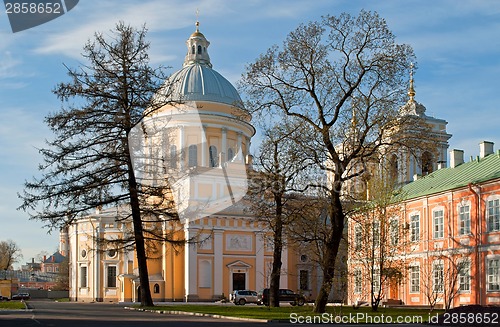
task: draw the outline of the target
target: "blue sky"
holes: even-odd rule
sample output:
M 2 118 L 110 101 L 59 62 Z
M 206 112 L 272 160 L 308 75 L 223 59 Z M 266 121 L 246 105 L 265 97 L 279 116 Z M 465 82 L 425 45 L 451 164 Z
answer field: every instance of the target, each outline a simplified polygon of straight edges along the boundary
M 170 66 L 172 73 L 181 67 L 186 50 L 185 41 L 194 30 L 197 9 L 199 9 L 200 29 L 211 43 L 209 51 L 214 68 L 234 84 L 239 79 L 246 66 L 272 45 L 281 43 L 287 34 L 301 23 L 319 19 L 326 14 L 336 15 L 342 12 L 357 14 L 362 9 L 376 11 L 385 19 L 399 42 L 409 44 L 414 48 L 417 58 L 418 69 L 415 74 L 416 100 L 427 106 L 427 114 L 449 121 L 448 132 L 452 134 L 450 149 L 464 149 L 466 157 L 479 155 L 478 143 L 483 140 L 495 141 L 495 150 L 500 147 L 498 78 L 500 71 L 500 0 L 416 0 L 357 1 L 353 0 L 248 0 L 244 1 L 224 0 L 120 0 L 82 0 L 75 8 L 61 17 L 40 26 L 13 34 L 4 10 L 0 14 L 0 240 L 13 239 L 21 246 L 24 263 L 43 250 L 53 253 L 58 246 L 58 233 L 48 234 L 42 223 L 29 220 L 27 214 L 16 210 L 20 203 L 16 193 L 21 191 L 23 182 L 38 174 L 37 166 L 41 159 L 36 149 L 51 135 L 43 121 L 45 115 L 59 109 L 60 104 L 51 91 L 58 82 L 68 81 L 63 63 L 74 68 L 81 60 L 82 47 L 95 31 L 108 31 L 120 20 L 138 27 L 145 22 L 149 30 L 148 38 L 152 45 L 151 54 L 152 63 Z

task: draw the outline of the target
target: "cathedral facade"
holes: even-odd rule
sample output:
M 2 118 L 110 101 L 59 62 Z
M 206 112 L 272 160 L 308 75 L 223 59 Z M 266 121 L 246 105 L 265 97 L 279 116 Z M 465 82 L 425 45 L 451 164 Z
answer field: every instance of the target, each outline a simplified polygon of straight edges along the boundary
M 256 130 L 250 123 L 251 116 L 244 110 L 239 94 L 230 82 L 213 69 L 208 53 L 209 42 L 200 31 L 197 23 L 196 31 L 187 40 L 187 53 L 182 69 L 171 75 L 155 98 L 173 97 L 175 101 L 161 108 L 154 116 L 145 118 L 146 131 L 159 127 L 169 132 L 140 138 L 150 143 L 151 157 L 161 158 L 173 179 L 169 180 L 180 218 L 177 222 L 165 221 L 161 228 L 165 232 L 175 230 L 181 238 L 198 241 L 177 248 L 167 242 L 161 243 L 156 258 L 148 260 L 150 287 L 154 301 L 211 301 L 227 297 L 231 291 L 243 289 L 258 290 L 269 286 L 273 250 L 266 238 L 266 227 L 248 212 L 249 205 L 241 198 L 246 191 L 247 169 L 251 167 L 250 141 Z M 130 228 L 131 222 L 121 218 L 130 215 L 126 206 L 103 209 L 79 219 L 68 228 L 70 264 L 70 297 L 72 301 L 140 302 L 140 287 L 138 269 L 134 251 L 118 250 L 99 244 L 98 239 L 120 239 Z M 283 250 L 281 287 L 298 291 L 311 298 L 315 298 L 320 280 L 318 269 L 310 261 L 307 254 L 288 246 Z

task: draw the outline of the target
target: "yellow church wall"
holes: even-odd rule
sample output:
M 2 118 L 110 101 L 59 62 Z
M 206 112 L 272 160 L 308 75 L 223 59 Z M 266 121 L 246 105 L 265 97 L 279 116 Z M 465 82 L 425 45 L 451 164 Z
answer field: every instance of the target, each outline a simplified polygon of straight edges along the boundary
M 165 298 L 169 300 L 177 299 L 183 299 L 184 295 L 184 249 L 173 250 L 172 245 L 168 245 L 166 251 L 165 258 L 164 263 L 165 261 L 165 273 L 164 277 L 165 281 Z

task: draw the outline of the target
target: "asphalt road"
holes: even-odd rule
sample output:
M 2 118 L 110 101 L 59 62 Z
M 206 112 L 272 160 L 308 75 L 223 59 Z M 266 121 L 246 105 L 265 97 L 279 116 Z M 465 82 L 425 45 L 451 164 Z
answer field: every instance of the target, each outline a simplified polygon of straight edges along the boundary
M 188 315 L 171 315 L 129 310 L 124 309 L 124 305 L 107 303 L 83 303 L 67 302 L 59 303 L 51 301 L 28 301 L 30 310 L 22 311 L 6 311 L 0 310 L 0 327 L 120 327 L 130 327 L 134 326 L 147 327 L 173 326 L 178 327 L 198 326 L 203 323 L 203 327 L 230 327 L 234 326 L 243 327 L 255 326 L 260 327 L 268 326 L 288 327 L 300 325 L 304 326 L 310 324 L 299 323 L 296 319 L 294 323 L 290 322 L 270 323 L 262 323 L 205 317 L 200 317 Z M 358 327 L 367 326 L 373 327 L 392 326 L 418 327 L 423 325 L 413 324 L 382 324 L 364 325 L 360 324 L 350 325 L 338 324 L 334 326 L 354 326 Z
M 31 326 L 38 327 L 42 326 L 59 327 L 130 327 L 134 326 L 147 327 L 172 326 L 178 327 L 198 326 L 202 324 L 206 327 L 213 327 L 220 326 L 224 327 L 237 326 L 243 327 L 250 326 L 270 326 L 267 324 L 262 324 L 253 322 L 244 322 L 206 317 L 158 314 L 154 313 L 126 310 L 121 305 L 104 303 L 78 303 L 66 302 L 60 303 L 49 301 L 29 301 L 29 306 L 33 309 L 25 312 L 0 311 L 0 327 L 26 327 Z

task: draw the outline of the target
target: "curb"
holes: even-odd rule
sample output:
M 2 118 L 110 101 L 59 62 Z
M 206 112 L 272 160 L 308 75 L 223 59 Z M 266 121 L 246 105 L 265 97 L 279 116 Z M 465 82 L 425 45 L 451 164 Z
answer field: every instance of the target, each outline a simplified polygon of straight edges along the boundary
M 251 322 L 262 323 L 266 323 L 273 322 L 272 320 L 262 319 L 237 317 L 220 315 L 218 314 L 201 313 L 195 312 L 190 312 L 175 310 L 155 310 L 136 308 L 126 306 L 124 309 L 129 310 L 139 311 L 146 312 L 150 312 L 160 314 L 184 315 L 204 317 L 209 317 L 219 319 L 226 319 L 231 320 Z

